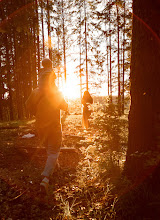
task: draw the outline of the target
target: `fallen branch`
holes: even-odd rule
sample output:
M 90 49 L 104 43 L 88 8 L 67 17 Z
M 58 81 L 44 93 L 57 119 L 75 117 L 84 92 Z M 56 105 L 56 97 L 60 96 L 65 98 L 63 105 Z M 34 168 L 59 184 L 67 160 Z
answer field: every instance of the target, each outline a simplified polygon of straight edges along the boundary
M 28 189 L 27 187 L 27 189 L 17 196 L 7 201 L 10 201 L 8 202 L 13 201 L 17 199 L 23 195 Z

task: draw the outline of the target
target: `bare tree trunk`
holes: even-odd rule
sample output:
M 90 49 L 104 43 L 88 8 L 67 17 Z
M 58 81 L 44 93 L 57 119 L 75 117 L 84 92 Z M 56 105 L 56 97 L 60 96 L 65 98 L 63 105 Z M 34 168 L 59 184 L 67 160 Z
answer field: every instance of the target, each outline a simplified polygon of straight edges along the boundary
M 65 25 L 64 10 L 64 4 L 63 0 L 62 1 L 62 22 L 63 36 L 63 55 L 64 67 L 64 71 L 65 83 L 67 79 L 66 76 L 67 78 L 66 67 L 66 49 L 65 34 Z
M 81 0 L 80 0 L 79 7 L 80 18 L 79 19 L 79 45 L 80 53 L 79 51 L 80 58 L 79 69 L 80 83 L 80 98 L 82 101 L 82 47 L 81 49 L 82 46 L 81 44 L 82 36 L 81 30 L 82 32 L 81 27 L 81 8 L 82 4 L 81 6 Z
M 85 58 L 86 64 L 86 89 L 88 92 L 88 56 L 87 52 L 88 54 L 87 41 L 87 22 L 86 7 L 86 0 L 84 0 L 84 9 L 85 23 L 85 45 L 86 59 Z
M 36 17 L 34 13 L 33 18 L 33 28 L 32 32 L 33 36 L 33 42 L 32 57 L 32 65 L 33 69 L 32 73 L 33 77 L 33 88 L 36 88 L 37 86 L 37 78 L 36 63 L 37 59 L 36 58 Z M 35 13 L 35 5 L 32 7 L 34 7 L 33 10 Z
M 51 33 L 50 20 L 50 16 L 49 5 L 49 1 L 51 0 L 47 0 L 47 17 L 48 31 L 48 41 L 49 53 L 49 57 L 52 61 L 52 56 L 51 41 Z
M 6 35 L 5 40 L 6 46 L 5 44 L 6 48 L 6 63 L 7 77 L 7 81 L 8 93 L 9 109 L 9 114 L 10 120 L 13 120 L 14 119 L 13 112 L 13 105 L 12 90 L 11 79 L 10 64 L 9 48 L 9 38 L 7 34 Z
M 108 43 L 107 46 L 107 67 L 108 81 L 108 96 L 110 96 L 110 80 L 109 67 L 109 56 Z
M 122 80 L 122 114 L 124 114 L 124 91 L 125 93 L 124 89 L 124 85 L 125 81 L 124 83 L 125 78 L 124 80 L 125 72 L 125 18 L 126 14 L 125 9 L 125 0 L 124 1 L 124 19 L 123 34 L 123 56 L 122 54 L 123 58 L 123 65 Z
M 22 119 L 21 115 L 22 111 L 21 104 L 21 96 L 22 94 L 20 90 L 20 84 L 21 86 L 20 77 L 20 62 L 21 64 L 20 56 L 21 58 L 20 52 L 20 50 L 18 54 L 18 49 L 16 35 L 14 32 L 14 51 L 15 49 L 14 56 L 15 61 L 14 68 L 14 77 L 15 85 L 16 99 L 17 115 L 18 119 Z
M 107 61 L 106 59 L 107 63 L 106 62 L 107 70 L 107 79 L 108 93 L 108 97 L 110 94 L 110 82 L 109 67 L 109 54 L 108 47 L 109 49 L 108 44 L 108 40 L 107 25 L 107 14 L 106 12 L 105 19 L 105 32 L 106 46 L 106 54 L 107 58 L 106 56 Z M 105 0 L 105 4 L 106 6 L 106 2 Z
M 135 0 L 133 3 L 133 15 L 134 13 L 133 22 L 132 44 L 131 67 L 131 74 L 130 78 L 131 84 L 131 104 L 129 116 L 129 128 L 128 149 L 127 154 L 126 167 L 125 165 L 127 175 L 133 178 L 142 178 L 150 174 L 149 170 L 152 171 L 151 167 L 157 166 L 159 163 L 159 144 L 156 139 L 158 134 L 156 132 L 156 127 L 159 122 L 160 110 L 160 103 L 159 99 L 160 95 L 160 43 L 159 39 L 160 37 L 160 22 L 159 24 L 160 16 L 159 12 L 160 8 L 160 4 L 156 1 L 154 2 L 150 0 Z M 147 161 L 152 161 L 151 166 L 146 166 Z M 149 158 L 147 157 L 147 153 L 149 153 Z
M 119 43 L 120 45 L 119 38 L 120 38 L 119 35 L 120 32 L 119 27 L 119 11 L 118 6 L 116 1 L 117 16 L 117 39 L 118 43 L 117 41 L 118 47 L 117 53 L 118 69 L 118 114 L 121 115 L 121 90 L 120 75 L 120 50 Z
M 56 32 L 58 41 L 57 43 L 58 45 L 58 86 L 59 88 L 60 74 L 60 66 L 59 68 L 60 64 L 60 32 L 59 25 Z
M 111 11 L 110 6 L 111 8 L 111 4 L 110 0 L 109 1 L 109 40 L 110 54 L 110 101 L 112 104 L 112 50 L 111 47 L 112 49 L 111 36 Z
M 3 81 L 1 73 L 2 73 L 1 69 L 2 65 L 1 62 L 1 58 L 0 61 L 0 120 L 3 120 L 3 107 L 2 103 L 3 99 L 2 101 L 3 88 L 4 90 L 3 85 Z M 1 56 L 1 51 L 0 53 L 0 58 Z
M 36 7 L 35 12 L 36 10 L 36 17 L 37 29 L 36 33 L 37 31 L 37 53 L 38 67 L 38 72 L 40 68 L 40 48 L 39 33 L 39 21 L 38 8 L 38 4 L 37 0 L 35 0 Z
M 41 21 L 42 35 L 42 40 L 43 54 L 43 59 L 45 56 L 45 47 L 44 34 L 44 21 L 43 8 L 43 0 L 41 0 Z

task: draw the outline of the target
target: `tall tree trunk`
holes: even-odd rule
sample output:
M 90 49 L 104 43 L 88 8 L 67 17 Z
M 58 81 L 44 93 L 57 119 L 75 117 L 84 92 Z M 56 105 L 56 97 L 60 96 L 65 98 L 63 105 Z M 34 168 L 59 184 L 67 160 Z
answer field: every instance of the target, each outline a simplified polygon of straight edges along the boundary
M 52 61 L 52 56 L 51 41 L 51 33 L 50 18 L 50 5 L 49 7 L 50 2 L 49 4 L 50 0 L 47 0 L 47 17 L 48 31 L 48 41 L 49 53 L 49 57 Z
M 108 82 L 108 96 L 110 96 L 110 79 L 109 66 L 109 47 L 107 42 L 107 68 Z
M 82 47 L 81 43 L 82 37 L 82 33 L 80 32 L 82 32 L 81 28 L 82 30 L 81 25 L 81 8 L 82 4 L 81 6 L 81 0 L 80 0 L 79 5 L 79 11 L 80 15 L 79 20 L 79 56 L 80 54 L 79 61 L 79 69 L 80 83 L 80 98 L 82 101 Z
M 111 34 L 111 1 L 109 0 L 109 40 L 110 54 L 110 101 L 112 104 L 112 49 Z
M 57 31 L 56 34 L 57 32 L 57 37 L 58 41 L 57 39 L 58 43 L 57 41 L 58 47 L 58 86 L 59 88 L 60 80 L 60 30 L 58 25 Z
M 108 93 L 108 97 L 110 94 L 110 81 L 109 66 L 109 51 L 108 48 L 109 50 L 108 41 L 107 24 L 107 15 L 109 14 L 105 13 L 105 33 L 106 47 L 106 61 L 107 61 L 106 65 L 107 69 L 106 67 L 107 71 L 107 85 L 108 89 L 107 87 Z M 106 2 L 105 0 L 105 4 L 106 6 Z
M 45 56 L 45 47 L 44 34 L 44 21 L 43 8 L 43 0 L 41 0 L 41 21 L 42 35 L 42 40 L 43 54 L 43 59 Z
M 87 41 L 87 22 L 86 7 L 86 0 L 84 0 L 84 13 L 85 19 L 84 17 L 85 25 L 85 47 L 86 59 L 85 57 L 86 65 L 86 89 L 88 92 L 88 56 L 87 52 L 88 54 Z
M 15 87 L 16 101 L 17 117 L 19 120 L 21 117 L 21 112 L 20 105 L 19 103 L 21 99 L 20 98 L 21 93 L 19 88 L 20 86 L 19 73 L 20 75 L 20 66 L 18 66 L 18 62 L 19 64 L 18 60 L 20 59 L 20 53 L 19 55 L 19 59 L 18 56 L 18 47 L 17 43 L 18 39 L 16 37 L 16 32 L 15 30 L 13 39 L 14 45 L 14 57 L 15 61 L 14 66 L 14 77 Z
M 137 179 L 142 178 L 150 174 L 149 172 L 152 166 L 146 166 L 147 162 L 152 161 L 153 168 L 159 164 L 159 142 L 157 142 L 157 135 L 156 131 L 158 122 L 158 118 L 160 115 L 160 85 L 160 31 L 159 33 L 160 27 L 160 5 L 158 1 L 146 0 L 133 0 L 133 25 L 132 44 L 131 67 L 131 74 L 130 78 L 131 84 L 131 105 L 129 115 L 129 129 L 128 148 L 126 161 L 125 168 L 127 175 L 133 178 L 137 177 Z M 158 130 L 159 135 L 160 130 Z
M 32 72 L 31 57 L 31 45 L 30 38 L 27 34 L 26 47 L 27 45 L 27 55 L 28 69 L 28 87 L 27 85 L 28 91 L 28 97 L 31 92 L 33 87 L 32 84 Z
M 66 76 L 67 78 L 66 67 L 66 49 L 65 34 L 66 34 L 65 31 L 65 25 L 64 10 L 64 1 L 62 0 L 62 22 L 63 36 L 63 57 L 64 67 L 64 71 L 65 83 L 67 79 Z
M 1 32 L 0 34 L 1 41 L 0 46 L 0 120 L 3 120 L 3 99 L 4 89 L 4 85 L 2 75 L 2 55 L 3 55 L 2 51 L 2 47 L 3 43 L 2 43 L 4 39 L 4 36 Z M 2 14 L 0 20 L 1 23 L 3 19 L 4 19 Z M 3 15 L 2 10 L 3 10 L 1 7 L 0 11 Z
M 125 18 L 126 14 L 125 9 L 126 5 L 125 7 L 125 1 L 127 0 L 124 0 L 124 7 L 123 5 L 124 9 L 124 19 L 123 34 L 123 47 L 122 50 L 123 50 L 122 54 L 123 52 L 122 57 L 123 61 L 121 62 L 123 62 L 122 66 L 123 64 L 122 77 L 122 114 L 124 114 L 124 96 L 125 90 L 124 92 L 125 77 L 125 30 L 126 32 L 125 27 Z
M 16 85 L 17 89 L 17 95 L 18 119 L 22 119 L 24 118 L 24 114 L 23 110 L 24 102 L 25 84 L 27 80 L 27 74 L 25 66 L 25 58 L 24 54 L 25 48 L 25 44 L 24 46 L 22 42 L 21 44 L 23 45 L 23 47 L 19 47 L 18 45 L 18 50 L 19 52 L 17 57 L 17 53 L 16 54 L 18 62 L 17 65 L 18 65 L 17 68 L 18 66 L 16 73 L 17 71 L 17 81 Z M 20 41 L 21 42 L 25 41 L 24 40 L 24 38 L 26 43 L 26 41 L 25 37 L 23 33 L 24 32 L 21 32 L 19 37 Z M 15 42 L 15 46 L 17 43 L 18 42 Z
M 116 1 L 117 16 L 117 41 L 118 47 L 117 52 L 118 72 L 118 114 L 121 115 L 121 90 L 120 75 L 120 38 L 119 33 L 120 35 L 119 24 L 119 9 Z
M 36 65 L 37 67 L 36 63 L 37 59 L 36 58 L 36 17 L 34 14 L 33 19 L 33 28 L 32 32 L 33 36 L 33 42 L 32 57 L 32 62 L 33 72 L 32 70 L 33 78 L 33 88 L 36 88 L 37 86 L 37 76 Z
M 36 9 L 35 7 L 36 16 L 37 30 L 37 53 L 38 67 L 38 71 L 39 73 L 40 65 L 40 47 L 39 32 L 39 19 L 38 8 L 38 4 L 37 0 L 35 0 L 35 5 Z
M 9 110 L 9 116 L 10 118 L 8 119 L 12 120 L 14 119 L 13 112 L 13 102 L 12 91 L 11 78 L 10 63 L 9 47 L 9 37 L 6 33 L 5 41 L 6 51 L 6 64 L 7 76 L 7 80 L 8 94 Z
M 2 69 L 1 58 L 0 61 L 0 121 L 3 120 L 3 105 L 2 100 L 3 102 L 2 98 L 3 90 L 4 90 L 3 85 L 3 81 L 1 73 L 2 73 Z M 2 55 L 0 51 L 0 53 L 0 58 Z

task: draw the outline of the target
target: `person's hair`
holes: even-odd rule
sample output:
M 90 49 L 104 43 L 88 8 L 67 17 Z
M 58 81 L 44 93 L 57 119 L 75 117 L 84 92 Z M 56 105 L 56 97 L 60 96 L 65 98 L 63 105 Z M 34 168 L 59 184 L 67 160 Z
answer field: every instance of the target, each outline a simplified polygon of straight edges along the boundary
M 42 66 L 45 68 L 52 68 L 52 61 L 48 58 L 44 58 L 42 61 Z
M 84 103 L 88 103 L 92 104 L 93 103 L 93 99 L 88 91 L 86 90 L 84 93 L 83 97 L 83 101 Z

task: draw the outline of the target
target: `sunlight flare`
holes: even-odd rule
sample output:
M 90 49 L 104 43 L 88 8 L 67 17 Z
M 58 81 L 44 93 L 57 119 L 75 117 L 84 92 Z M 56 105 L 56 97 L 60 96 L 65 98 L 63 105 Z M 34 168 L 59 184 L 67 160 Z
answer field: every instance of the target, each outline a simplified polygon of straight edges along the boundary
M 65 98 L 71 99 L 75 99 L 80 97 L 80 87 L 78 83 L 79 83 L 78 81 L 78 77 L 74 76 L 75 75 L 70 74 L 67 79 L 67 81 L 60 89 L 62 92 Z
M 63 76 L 63 75 L 59 74 L 62 76 L 58 79 L 58 73 L 57 76 L 57 85 L 59 88 L 59 89 L 63 94 L 65 98 L 69 99 L 73 99 L 80 98 L 80 80 L 76 73 L 75 74 L 74 64 L 72 65 L 68 65 L 67 69 L 68 75 L 67 73 L 67 78 L 66 83 Z M 58 72 L 57 69 L 56 72 Z

